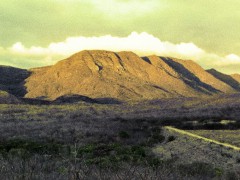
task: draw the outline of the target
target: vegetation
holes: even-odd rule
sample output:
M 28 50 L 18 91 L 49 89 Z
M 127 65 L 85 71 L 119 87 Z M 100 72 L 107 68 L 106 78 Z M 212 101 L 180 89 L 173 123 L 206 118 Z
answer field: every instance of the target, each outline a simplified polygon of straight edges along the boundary
M 203 105 L 199 101 L 190 99 L 182 101 L 171 99 L 167 101 L 162 100 L 137 103 L 115 104 L 96 104 L 82 103 L 58 105 L 13 105 L 0 104 L 0 179 L 43 179 L 162 179 L 225 179 L 229 177 L 237 179 L 240 177 L 239 166 L 240 158 L 238 152 L 220 145 L 216 145 L 209 142 L 200 141 L 184 135 L 166 130 L 163 126 L 188 127 L 190 129 L 199 128 L 203 125 L 214 124 L 213 129 L 217 128 L 216 124 L 221 124 L 228 129 L 231 122 L 235 125 L 239 123 L 239 107 L 236 103 L 230 107 L 223 105 L 216 108 L 215 104 Z M 219 131 L 211 130 L 211 132 L 235 132 L 229 130 Z M 224 119 L 231 119 L 228 123 L 222 121 L 224 113 Z M 227 141 L 231 144 L 230 136 Z M 192 133 L 198 134 L 196 129 Z M 232 168 L 228 168 L 230 163 Z M 220 141 L 221 139 L 214 139 Z

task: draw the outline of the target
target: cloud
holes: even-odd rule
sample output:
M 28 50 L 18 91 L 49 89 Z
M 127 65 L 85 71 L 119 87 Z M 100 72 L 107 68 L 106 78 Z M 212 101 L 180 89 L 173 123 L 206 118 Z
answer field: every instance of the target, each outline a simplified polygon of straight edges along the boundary
M 200 55 L 205 52 L 192 43 L 185 43 L 175 44 L 168 42 L 163 42 L 157 38 L 145 32 L 141 33 L 132 32 L 129 36 L 125 37 L 114 37 L 110 35 L 103 36 L 97 37 L 71 37 L 67 38 L 64 42 L 51 43 L 46 47 L 34 46 L 27 48 L 20 42 L 15 43 L 9 48 L 8 48 L 11 53 L 25 55 L 59 55 L 68 56 L 79 51 L 87 49 L 90 50 L 98 49 L 116 51 L 133 51 L 141 55 L 151 54 L 164 55 L 180 55 L 186 57 L 194 57 Z
M 240 57 L 235 54 L 231 54 L 229 55 L 228 55 L 224 58 L 227 60 L 226 63 L 231 64 L 240 64 Z
M 136 53 L 141 56 L 154 54 L 161 56 L 168 56 L 180 58 L 185 59 L 191 59 L 197 62 L 205 68 L 222 67 L 237 64 L 235 65 L 240 65 L 240 57 L 235 54 L 230 54 L 224 57 L 219 55 L 207 52 L 191 42 L 187 43 L 181 42 L 183 43 L 176 44 L 169 42 L 160 40 L 152 35 L 145 32 L 140 33 L 132 32 L 129 36 L 125 37 L 116 37 L 109 35 L 102 36 L 96 37 L 68 37 L 65 41 L 61 42 L 50 43 L 47 47 L 36 46 L 26 47 L 20 42 L 15 43 L 11 47 L 7 49 L 11 54 L 25 56 L 41 57 L 46 64 L 54 63 L 58 60 L 60 60 L 55 57 L 64 58 L 82 50 L 94 50 L 99 49 L 99 50 L 122 51 L 132 51 Z
M 21 42 L 19 42 L 15 43 L 12 47 L 9 48 L 10 52 L 12 52 L 14 54 L 29 55 L 36 55 L 34 56 L 42 55 L 46 55 L 50 53 L 49 49 L 40 47 L 37 47 L 33 46 L 27 49 Z

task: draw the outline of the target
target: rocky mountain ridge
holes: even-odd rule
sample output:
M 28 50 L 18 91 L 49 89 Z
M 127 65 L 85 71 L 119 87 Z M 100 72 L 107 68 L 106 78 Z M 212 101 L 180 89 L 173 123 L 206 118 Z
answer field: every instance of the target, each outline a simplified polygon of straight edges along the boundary
M 54 65 L 45 67 L 35 68 L 28 70 L 23 70 L 19 69 L 18 76 L 19 81 L 10 84 L 3 80 L 7 77 L 11 79 L 13 71 L 8 71 L 8 73 L 3 73 L 4 66 L 1 67 L 0 78 L 0 89 L 8 92 L 17 96 L 28 98 L 34 98 L 48 100 L 54 100 L 60 97 L 72 95 L 79 95 L 91 98 L 106 98 L 117 99 L 122 101 L 135 100 L 144 100 L 179 97 L 202 97 L 216 95 L 224 93 L 228 94 L 240 92 L 240 75 L 236 74 L 231 76 L 212 70 L 205 71 L 201 66 L 190 60 L 183 60 L 167 57 L 152 56 L 140 57 L 132 52 L 115 52 L 98 50 L 90 51 L 85 50 L 77 53 L 66 59 L 60 61 Z M 16 77 L 11 80 L 7 80 L 13 82 Z

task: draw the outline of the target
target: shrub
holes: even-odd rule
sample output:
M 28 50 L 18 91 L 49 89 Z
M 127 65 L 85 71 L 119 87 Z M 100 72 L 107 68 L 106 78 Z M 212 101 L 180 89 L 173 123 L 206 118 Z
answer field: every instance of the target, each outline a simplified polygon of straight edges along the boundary
M 130 138 L 130 135 L 125 131 L 120 131 L 118 135 L 120 136 L 118 137 L 125 139 Z
M 202 162 L 194 162 L 190 164 L 183 164 L 179 165 L 179 172 L 183 175 L 193 176 L 200 175 L 205 175 L 209 177 L 213 177 L 217 176 L 217 172 L 215 168 L 210 164 L 209 164 Z
M 177 137 L 171 136 L 168 137 L 168 142 L 174 141 L 176 138 Z
M 35 153 L 42 154 L 47 154 L 58 155 L 60 152 L 61 147 L 62 149 L 62 145 L 53 142 L 49 143 L 45 143 L 35 142 L 28 140 L 15 139 L 4 142 L 0 142 L 0 152 L 11 152 L 15 154 L 23 154 L 22 152 L 26 152 L 24 154 L 29 153 L 31 154 Z
M 230 180 L 239 180 L 238 176 L 235 172 L 231 171 L 227 172 L 226 176 L 227 178 L 225 179 Z

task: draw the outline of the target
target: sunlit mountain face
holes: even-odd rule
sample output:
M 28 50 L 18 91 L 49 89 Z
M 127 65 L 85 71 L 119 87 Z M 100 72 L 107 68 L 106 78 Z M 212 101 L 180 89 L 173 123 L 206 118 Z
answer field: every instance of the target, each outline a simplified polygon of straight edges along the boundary
M 140 57 L 136 53 L 129 51 L 116 52 L 103 50 L 85 50 L 74 54 L 63 60 L 62 60 L 51 66 L 45 66 L 26 70 L 5 66 L 1 66 L 1 74 L 0 86 L 1 90 L 6 91 L 19 97 L 31 98 L 43 100 L 48 100 L 52 101 L 64 96 L 74 95 L 69 97 L 74 99 L 75 95 L 81 96 L 94 99 L 99 98 L 108 98 L 123 101 L 140 101 L 164 98 L 197 97 L 203 98 L 223 94 L 232 94 L 240 92 L 240 87 L 239 74 L 228 75 L 220 72 L 214 69 L 205 70 L 199 65 L 193 61 L 189 60 L 184 60 L 163 56 L 152 55 Z

